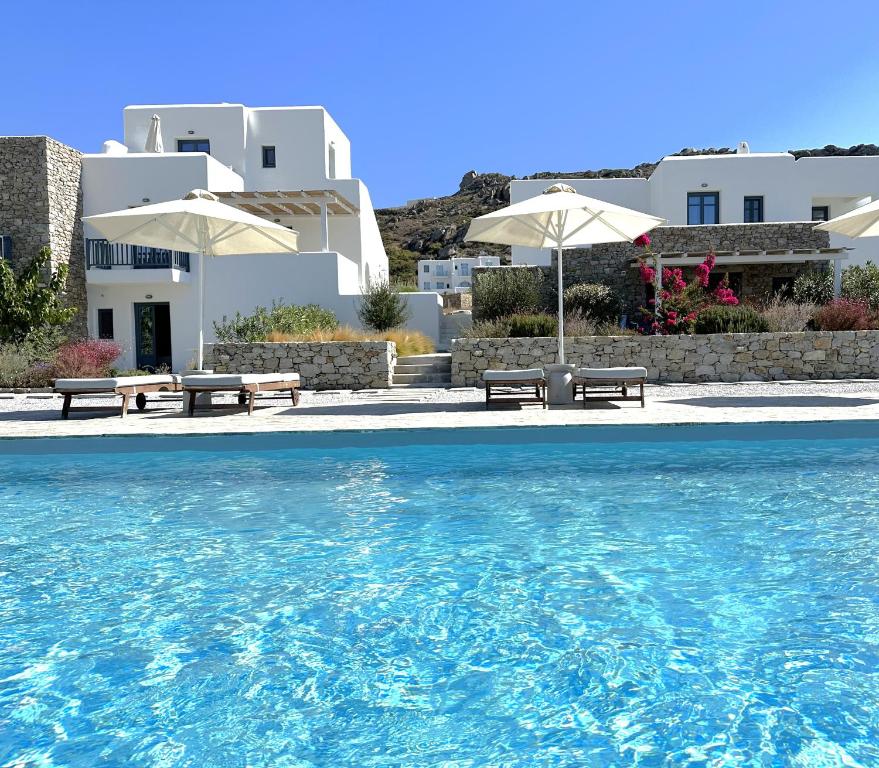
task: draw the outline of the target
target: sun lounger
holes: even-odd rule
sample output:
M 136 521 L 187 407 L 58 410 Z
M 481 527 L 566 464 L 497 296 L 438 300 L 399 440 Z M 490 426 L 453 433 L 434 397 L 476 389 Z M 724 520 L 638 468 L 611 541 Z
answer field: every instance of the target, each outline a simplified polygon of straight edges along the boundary
M 289 392 L 294 406 L 299 404 L 300 377 L 298 373 L 275 373 L 271 374 L 212 374 L 184 376 L 182 380 L 183 391 L 190 393 L 188 411 L 190 416 L 194 415 L 197 393 L 227 392 L 238 393 L 238 403 L 242 405 L 247 404 L 249 416 L 253 414 L 255 394 L 265 392 Z M 211 406 L 215 407 L 230 407 L 228 406 Z
M 115 405 L 111 408 L 98 406 L 71 407 L 72 397 L 80 395 L 111 394 L 120 395 L 122 399 L 120 415 L 124 417 L 127 413 L 130 399 L 134 395 L 137 408 L 144 411 L 146 404 L 146 393 L 164 390 L 171 391 L 180 391 L 180 377 L 175 375 L 146 375 L 136 376 L 97 378 L 57 379 L 54 384 L 54 392 L 63 395 L 62 418 L 67 419 L 70 411 L 115 409 Z
M 615 368 L 578 368 L 573 375 L 574 395 L 575 401 L 579 390 L 583 398 L 584 409 L 588 400 L 603 401 L 635 401 L 640 400 L 641 407 L 645 407 L 644 386 L 646 382 L 647 370 L 642 367 L 619 367 Z M 629 395 L 629 386 L 639 386 L 641 395 Z M 604 389 L 593 389 L 598 386 Z
M 546 380 L 543 368 L 533 369 L 503 370 L 484 370 L 482 377 L 485 384 L 486 400 L 486 410 L 493 404 L 540 403 L 546 408 Z M 497 387 L 512 388 L 514 392 L 496 392 Z M 534 395 L 523 395 L 521 389 L 533 389 Z

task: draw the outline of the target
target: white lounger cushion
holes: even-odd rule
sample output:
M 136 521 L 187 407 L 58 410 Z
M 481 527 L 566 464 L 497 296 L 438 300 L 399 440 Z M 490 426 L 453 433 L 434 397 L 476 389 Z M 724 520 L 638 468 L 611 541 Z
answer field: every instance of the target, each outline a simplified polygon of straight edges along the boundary
M 146 386 L 166 384 L 170 386 L 180 381 L 180 377 L 173 375 L 146 375 L 144 376 L 134 376 L 99 378 L 57 379 L 54 386 L 55 390 L 75 392 L 86 390 L 90 391 L 95 390 L 114 391 L 117 387 L 140 386 Z
M 578 368 L 575 375 L 579 378 L 598 380 L 603 379 L 646 379 L 647 375 L 647 368 L 639 367 L 618 367 L 614 368 Z
M 300 379 L 299 373 L 274 373 L 270 374 L 212 374 L 184 376 L 182 380 L 183 386 L 206 389 L 213 388 L 219 389 L 230 388 L 239 388 L 245 385 L 282 382 L 287 383 L 298 383 Z
M 526 381 L 538 379 L 543 379 L 545 375 L 543 369 L 537 368 L 533 369 L 505 370 L 485 370 L 482 375 L 483 380 L 487 382 L 507 382 Z

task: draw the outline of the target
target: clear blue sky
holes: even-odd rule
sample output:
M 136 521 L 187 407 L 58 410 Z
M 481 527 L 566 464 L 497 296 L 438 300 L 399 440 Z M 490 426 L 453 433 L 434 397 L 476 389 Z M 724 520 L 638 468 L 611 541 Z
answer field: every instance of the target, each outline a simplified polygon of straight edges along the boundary
M 377 206 L 398 204 L 409 198 L 451 193 L 467 169 L 523 175 L 537 171 L 629 166 L 689 146 L 728 146 L 745 137 L 755 151 L 879 141 L 879 32 L 874 2 L 565 2 L 380 0 L 297 2 L 98 2 L 8 2 L 2 14 L 0 135 L 47 134 L 85 151 L 97 151 L 105 138 L 121 138 L 121 108 L 130 103 L 239 102 L 254 106 L 317 104 L 325 105 L 352 141 L 354 174 L 367 182 Z

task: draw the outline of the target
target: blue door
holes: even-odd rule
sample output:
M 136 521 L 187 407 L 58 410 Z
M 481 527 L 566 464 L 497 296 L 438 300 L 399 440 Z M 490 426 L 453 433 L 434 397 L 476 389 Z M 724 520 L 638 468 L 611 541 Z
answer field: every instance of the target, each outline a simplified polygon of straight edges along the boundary
M 160 368 L 166 368 L 170 370 L 172 360 L 171 347 L 170 305 L 166 303 L 134 303 L 135 317 L 135 333 L 136 367 L 142 370 L 154 371 Z

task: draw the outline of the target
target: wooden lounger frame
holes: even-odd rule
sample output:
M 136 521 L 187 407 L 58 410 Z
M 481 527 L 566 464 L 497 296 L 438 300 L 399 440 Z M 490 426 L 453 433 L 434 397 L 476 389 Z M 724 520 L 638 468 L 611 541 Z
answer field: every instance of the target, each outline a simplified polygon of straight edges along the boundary
M 588 401 L 640 401 L 641 407 L 645 407 L 644 387 L 646 382 L 646 377 L 599 378 L 595 379 L 574 375 L 573 380 L 575 402 L 579 391 L 583 400 L 583 409 Z M 639 386 L 640 394 L 629 395 L 628 390 L 630 386 Z M 606 387 L 612 387 L 611 392 L 607 391 Z M 603 387 L 606 389 L 594 389 L 594 387 Z
M 145 393 L 164 391 L 181 392 L 180 384 L 172 382 L 157 384 L 143 384 L 119 386 L 112 389 L 106 388 L 85 388 L 76 390 L 60 389 L 55 389 L 54 392 L 64 396 L 61 414 L 63 419 L 67 419 L 70 411 L 115 411 L 118 406 L 82 406 L 72 407 L 71 403 L 73 396 L 101 394 L 100 395 L 114 394 L 122 397 L 120 416 L 124 418 L 127 414 L 131 395 L 135 396 L 136 407 L 140 410 L 145 410 L 147 401 Z
M 493 405 L 501 405 L 527 403 L 541 403 L 543 408 L 546 408 L 546 378 L 536 378 L 527 380 L 518 379 L 508 380 L 497 380 L 485 381 L 485 405 L 487 410 Z M 523 395 L 519 392 L 499 394 L 492 394 L 492 387 L 534 388 L 534 395 Z
M 191 394 L 188 405 L 188 415 L 193 416 L 196 409 L 196 396 L 200 393 L 227 392 L 239 394 L 239 404 L 213 404 L 209 406 L 198 406 L 202 410 L 218 409 L 233 409 L 245 404 L 247 405 L 248 415 L 252 415 L 254 410 L 255 395 L 260 392 L 272 391 L 281 392 L 289 391 L 293 406 L 298 406 L 300 399 L 300 381 L 277 381 L 260 383 L 244 384 L 240 386 L 229 385 L 225 386 L 215 385 L 196 386 L 190 385 L 183 386 L 183 391 Z

